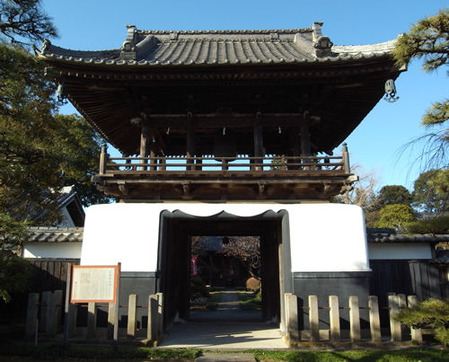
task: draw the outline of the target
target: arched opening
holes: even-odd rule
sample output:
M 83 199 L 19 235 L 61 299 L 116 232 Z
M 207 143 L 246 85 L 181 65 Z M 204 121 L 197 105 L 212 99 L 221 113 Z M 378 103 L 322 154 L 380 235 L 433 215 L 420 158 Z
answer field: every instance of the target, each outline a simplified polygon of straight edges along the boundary
M 287 213 L 282 211 L 278 213 L 267 211 L 260 215 L 249 217 L 240 217 L 223 212 L 209 217 L 200 217 L 189 215 L 178 210 L 173 212 L 166 211 L 162 212 L 160 226 L 159 271 L 160 272 L 158 290 L 164 294 L 164 324 L 167 329 L 179 318 L 187 320 L 191 318 L 192 245 L 191 238 L 195 236 L 212 237 L 235 236 L 242 237 L 257 237 L 260 242 L 260 276 L 262 283 L 260 321 L 280 321 L 282 312 L 280 300 L 285 288 L 284 284 L 286 279 L 284 271 L 287 263 L 284 259 L 283 231 L 283 218 Z

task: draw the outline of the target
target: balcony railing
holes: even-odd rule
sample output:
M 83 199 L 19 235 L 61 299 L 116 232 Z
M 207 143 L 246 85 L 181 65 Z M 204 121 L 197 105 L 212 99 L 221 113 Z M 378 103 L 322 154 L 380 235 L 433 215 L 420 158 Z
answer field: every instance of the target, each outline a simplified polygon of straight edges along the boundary
M 200 157 L 110 157 L 105 153 L 101 155 L 99 175 L 136 174 L 169 175 L 180 173 L 184 175 L 192 174 L 213 175 L 230 173 L 235 174 L 241 173 L 248 176 L 252 174 L 257 175 L 273 173 L 280 175 L 298 175 L 302 173 L 321 172 L 333 174 L 350 174 L 348 154 L 344 152 L 342 156 L 276 156 L 254 157 L 243 156 L 233 157 L 218 157 L 214 156 Z

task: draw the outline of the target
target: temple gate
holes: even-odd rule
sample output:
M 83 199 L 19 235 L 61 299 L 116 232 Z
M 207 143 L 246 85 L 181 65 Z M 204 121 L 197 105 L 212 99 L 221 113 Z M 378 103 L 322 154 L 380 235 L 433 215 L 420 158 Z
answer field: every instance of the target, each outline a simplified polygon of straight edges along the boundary
M 160 291 L 165 294 L 164 324 L 168 329 L 178 316 L 188 318 L 188 298 L 189 280 L 188 265 L 189 245 L 186 241 L 191 235 L 255 235 L 260 237 L 263 268 L 263 315 L 265 319 L 279 320 L 281 330 L 285 331 L 284 293 L 346 296 L 357 295 L 363 299 L 369 295 L 369 270 L 363 213 L 359 207 L 329 203 L 332 197 L 350 190 L 357 177 L 351 172 L 347 146 L 342 143 L 384 95 L 386 82 L 391 85 L 401 72 L 391 57 L 394 41 L 374 45 L 338 46 L 322 33 L 322 23 L 315 23 L 309 28 L 285 30 L 239 31 L 141 31 L 129 25 L 126 40 L 120 48 L 104 51 L 78 51 L 60 48 L 46 41 L 38 53 L 56 72 L 56 80 L 60 85 L 59 96 L 68 98 L 77 109 L 108 142 L 122 153 L 121 157 L 111 156 L 103 147 L 98 174 L 93 178 L 97 188 L 107 195 L 121 200 L 118 204 L 92 206 L 87 210 L 81 265 L 122 263 L 122 294 L 136 293 L 143 296 Z M 334 150 L 341 147 L 341 155 L 334 155 Z

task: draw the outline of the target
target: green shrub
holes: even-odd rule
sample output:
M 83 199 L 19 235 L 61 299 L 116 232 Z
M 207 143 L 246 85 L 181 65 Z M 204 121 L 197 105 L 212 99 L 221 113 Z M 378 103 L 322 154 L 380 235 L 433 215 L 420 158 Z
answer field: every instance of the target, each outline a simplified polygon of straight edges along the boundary
M 444 216 L 439 216 L 429 219 L 415 221 L 410 223 L 406 225 L 406 229 L 409 233 L 422 234 L 430 233 L 433 234 L 442 234 L 449 233 L 449 215 L 442 215 Z
M 397 316 L 396 319 L 412 328 L 435 328 L 435 337 L 441 344 L 445 345 L 449 344 L 449 299 L 444 300 L 435 298 L 429 298 L 419 303 L 414 307 L 402 310 Z

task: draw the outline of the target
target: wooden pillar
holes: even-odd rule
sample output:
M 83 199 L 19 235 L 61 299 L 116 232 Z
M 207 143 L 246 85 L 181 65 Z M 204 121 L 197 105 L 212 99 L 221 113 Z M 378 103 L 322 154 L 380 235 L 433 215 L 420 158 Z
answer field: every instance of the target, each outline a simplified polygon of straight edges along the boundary
M 338 296 L 329 296 L 329 306 L 330 310 L 329 314 L 330 324 L 330 340 L 336 342 L 340 341 L 340 318 L 339 301 Z
M 186 139 L 186 148 L 187 166 L 186 170 L 194 170 L 194 166 L 192 166 L 194 163 L 193 157 L 195 156 L 195 135 L 194 128 L 192 122 L 192 113 L 188 111 L 187 118 Z
M 157 167 L 156 153 L 155 152 L 152 148 L 150 151 L 150 171 L 156 171 Z
M 142 120 L 141 133 L 140 148 L 140 152 L 139 157 L 141 158 L 140 163 L 146 163 L 146 161 L 142 159 L 146 157 L 147 157 L 149 148 L 149 129 L 146 123 L 145 119 L 143 122 Z M 146 166 L 142 166 L 138 168 L 140 169 L 138 170 L 146 170 Z
M 303 118 L 301 121 L 300 125 L 301 143 L 301 154 L 304 156 L 310 156 L 311 154 L 310 129 L 309 131 L 310 118 L 309 111 L 308 113 L 307 111 L 303 113 Z
M 369 296 L 369 313 L 370 327 L 371 341 L 374 342 L 380 342 L 381 340 L 381 330 L 379 310 L 378 297 L 376 296 Z
M 257 113 L 253 128 L 254 152 L 254 156 L 257 158 L 264 157 L 263 133 L 263 127 L 260 120 L 261 116 L 260 113 Z M 260 159 L 256 159 L 254 163 L 260 163 L 264 160 Z M 261 170 L 262 168 L 261 166 L 257 166 L 256 165 L 255 170 Z

